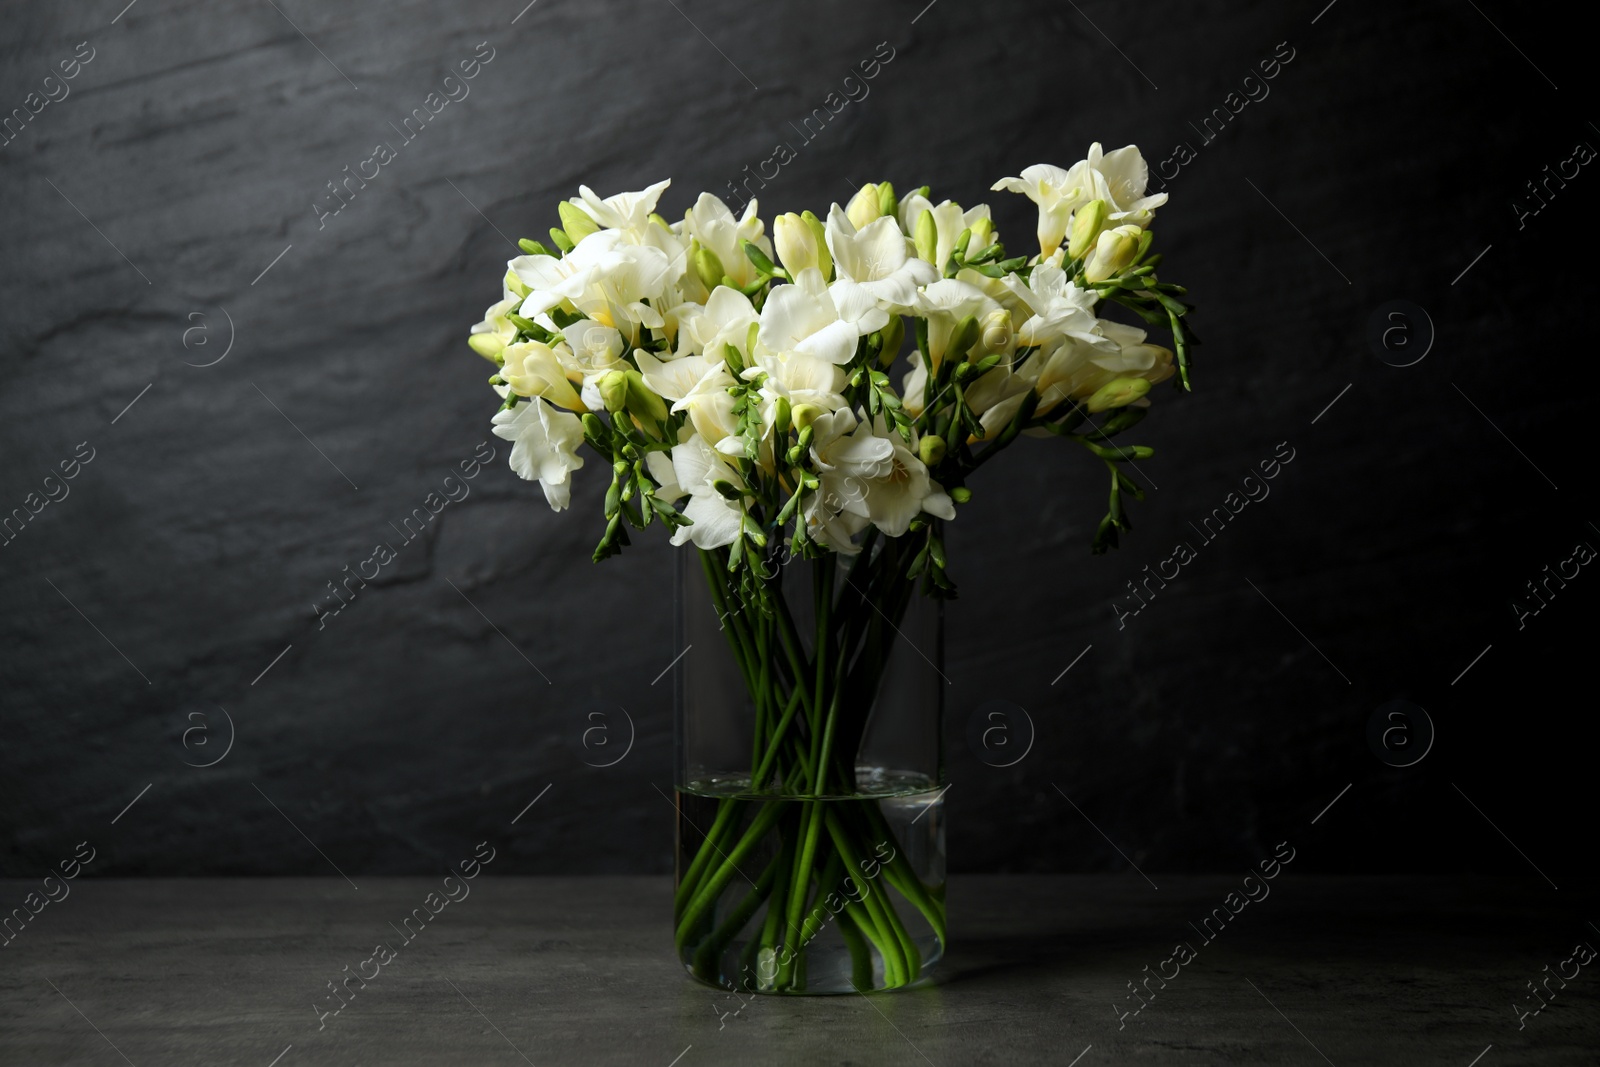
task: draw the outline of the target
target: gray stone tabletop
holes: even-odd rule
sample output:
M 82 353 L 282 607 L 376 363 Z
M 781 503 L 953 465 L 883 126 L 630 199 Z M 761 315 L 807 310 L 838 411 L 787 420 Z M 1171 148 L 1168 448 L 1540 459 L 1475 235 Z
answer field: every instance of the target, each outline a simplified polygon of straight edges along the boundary
M 1600 1056 L 1600 967 L 1573 955 L 1576 944 L 1600 945 L 1600 933 L 1582 915 L 1593 888 L 1512 880 L 1321 877 L 1287 873 L 1246 901 L 1237 877 L 955 876 L 949 888 L 953 948 L 937 983 L 887 995 L 742 1000 L 688 980 L 674 959 L 669 932 L 670 880 L 659 877 L 481 877 L 406 944 L 395 926 L 443 882 L 442 878 L 81 880 L 19 928 L 13 918 L 0 959 L 0 1063 L 8 1065 L 422 1065 L 575 1064 L 698 1067 L 708 1064 L 890 1065 L 1071 1064 L 1477 1065 L 1594 1064 Z M 335 1015 L 328 986 L 360 967 L 381 941 L 397 947 L 395 957 Z M 38 886 L 12 880 L 1 884 L 8 909 Z M 1224 905 L 1240 909 L 1225 924 L 1195 925 Z M 1192 949 L 1186 964 L 1173 960 L 1179 941 Z

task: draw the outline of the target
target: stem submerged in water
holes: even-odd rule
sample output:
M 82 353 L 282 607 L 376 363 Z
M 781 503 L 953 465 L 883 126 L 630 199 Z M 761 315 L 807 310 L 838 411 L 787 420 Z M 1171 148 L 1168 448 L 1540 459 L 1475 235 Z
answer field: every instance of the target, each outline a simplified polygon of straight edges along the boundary
M 855 762 L 890 651 L 914 586 L 895 541 L 878 544 L 870 533 L 860 554 L 842 576 L 832 555 L 811 563 L 813 636 L 807 648 L 776 573 L 764 584 L 764 610 L 746 606 L 724 550 L 700 552 L 711 596 L 754 709 L 748 791 L 717 798 L 715 813 L 681 875 L 675 895 L 676 937 L 680 954 L 698 977 L 726 987 L 729 949 L 745 938 L 737 957 L 743 988 L 784 994 L 815 990 L 808 982 L 832 982 L 807 965 L 808 947 L 832 922 L 849 957 L 851 988 L 896 988 L 916 982 L 923 971 L 923 954 L 896 907 L 895 898 L 927 924 L 941 952 L 946 941 L 942 885 L 924 886 L 873 794 L 858 794 Z

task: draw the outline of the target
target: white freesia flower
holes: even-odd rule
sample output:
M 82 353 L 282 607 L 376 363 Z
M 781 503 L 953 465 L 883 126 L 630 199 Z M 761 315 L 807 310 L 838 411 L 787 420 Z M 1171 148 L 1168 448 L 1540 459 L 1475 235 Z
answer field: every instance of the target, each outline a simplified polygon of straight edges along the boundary
M 680 545 L 691 541 L 700 549 L 715 549 L 731 544 L 739 535 L 744 520 L 744 509 L 740 502 L 727 499 L 712 484 L 720 480 L 742 489 L 745 483 L 734 466 L 696 433 L 671 449 L 672 484 L 668 485 L 654 453 L 647 461 L 652 474 L 661 485 L 657 494 L 672 502 L 687 493 L 689 501 L 681 510 L 691 524 L 675 529 L 671 544 Z
M 681 305 L 671 313 L 679 320 L 676 355 L 705 354 L 713 363 L 725 360 L 725 346 L 732 345 L 747 363 L 750 355 L 748 349 L 749 327 L 759 319 L 749 298 L 739 291 L 718 285 L 703 306 L 690 303 Z
M 1066 400 L 1082 400 L 1092 395 L 1101 387 L 1118 378 L 1144 378 L 1154 385 L 1167 380 L 1175 373 L 1172 353 L 1165 348 L 1144 343 L 1145 331 L 1107 320 L 1097 320 L 1097 343 L 1092 345 L 1073 337 L 1063 337 L 1051 342 L 1029 364 L 1039 363 L 1035 387 L 1040 394 L 1039 413 L 1044 414 Z
M 579 319 L 560 331 L 566 343 L 555 347 L 554 351 L 570 381 L 579 384 L 582 403 L 590 411 L 604 410 L 604 403 L 597 387 L 599 379 L 612 370 L 626 369 L 626 365 L 621 355 L 625 345 L 619 330 L 587 319 Z
M 512 391 L 524 397 L 542 397 L 568 410 L 585 411 L 589 409 L 568 379 L 564 365 L 573 356 L 564 344 L 559 346 L 561 354 L 542 342 L 527 341 L 506 346 L 500 374 Z
M 622 242 L 618 231 L 602 231 L 592 235 L 570 253 L 561 257 L 538 254 L 524 254 L 508 261 L 508 268 L 529 291 L 519 310 L 525 316 L 547 311 L 567 298 L 567 292 L 581 293 L 587 286 L 605 254 Z
M 1072 212 L 1079 206 L 1093 199 L 1082 164 L 1077 165 L 1070 171 L 1048 164 L 1035 164 L 1024 169 L 1019 177 L 1001 179 L 992 186 L 993 191 L 1009 191 L 1024 194 L 1038 206 L 1037 234 L 1041 256 L 1047 257 L 1057 249 L 1066 233 Z
M 948 495 L 930 478 L 927 468 L 898 433 L 889 429 L 880 415 L 873 423 L 857 423 L 853 414 L 846 408 L 813 422 L 814 432 L 812 458 L 818 468 L 823 486 L 842 501 L 842 511 L 864 517 L 888 536 L 903 536 L 913 518 L 924 511 L 942 518 L 954 518 L 954 506 Z
M 484 319 L 471 327 L 469 342 L 472 348 L 488 359 L 493 360 L 503 353 L 505 347 L 516 339 L 519 328 L 507 318 L 507 314 L 516 310 L 522 299 L 513 295 L 490 306 L 485 312 Z
M 1077 287 L 1055 263 L 1042 263 L 1034 268 L 1026 286 L 1014 275 L 1008 275 L 1003 282 L 1031 314 L 1017 329 L 1016 344 L 1026 347 L 1039 346 L 1058 337 L 1069 336 L 1090 344 L 1101 342 L 1094 313 L 1096 294 Z M 1115 347 L 1107 342 L 1103 347 L 1109 352 Z
M 540 399 L 535 398 L 513 409 L 500 411 L 492 419 L 494 435 L 513 442 L 510 458 L 511 469 L 524 479 L 539 481 L 550 506 L 555 511 L 565 510 L 570 502 L 569 472 L 582 468 L 584 460 L 575 452 L 584 439 L 581 420 L 571 413 L 558 411 Z
M 698 434 L 714 447 L 737 432 L 737 419 L 733 413 L 734 399 L 726 389 L 735 383 L 724 362 L 704 356 L 686 356 L 662 362 L 643 350 L 635 350 L 634 357 L 646 385 L 659 396 L 672 402 L 671 411 L 685 411 Z
M 886 312 L 906 309 L 915 299 L 917 286 L 932 282 L 939 276 L 932 266 L 910 254 L 910 244 L 893 217 L 880 217 L 858 230 L 838 205 L 834 204 L 827 219 L 826 237 L 835 268 L 836 278 L 859 283 Z
M 928 320 L 928 344 L 932 367 L 936 371 L 942 363 L 955 328 L 969 315 L 981 319 L 999 308 L 998 303 L 975 286 L 954 277 L 933 282 L 917 294 L 914 311 Z M 965 353 L 952 353 L 957 358 Z
M 571 299 L 574 306 L 591 318 L 624 331 L 630 341 L 637 339 L 639 327 L 660 328 L 664 323 L 658 310 L 643 301 L 659 302 L 666 287 L 672 267 L 666 253 L 647 245 L 618 246 L 603 260 L 583 293 Z
M 1112 222 L 1129 223 L 1145 228 L 1152 219 L 1154 210 L 1167 202 L 1168 194 L 1162 193 L 1146 196 L 1148 181 L 1148 167 L 1137 147 L 1132 144 L 1102 155 L 1100 142 L 1091 145 L 1085 164 L 1097 174 L 1104 190 L 1100 197 L 1106 200 L 1110 210 L 1108 217 Z
M 577 320 L 561 331 L 570 352 L 563 361 L 570 376 L 581 378 L 596 373 L 618 368 L 622 362 L 621 356 L 625 346 L 620 332 L 614 328 L 589 320 Z M 559 347 L 556 354 L 564 355 Z
M 859 447 L 851 435 L 859 426 L 852 411 L 844 409 L 819 416 L 812 424 L 813 440 L 811 455 L 819 480 L 818 489 L 806 499 L 804 514 L 809 536 L 841 554 L 856 555 L 861 550 L 851 539 L 870 524 L 865 507 L 865 487 L 863 481 L 852 473 L 849 463 L 862 458 L 886 460 L 892 457 L 892 444 L 875 445 L 869 440 Z
M 918 256 L 928 261 L 941 275 L 962 232 L 969 229 L 973 231 L 967 250 L 969 255 L 981 251 L 995 240 L 989 205 L 983 203 L 968 210 L 947 199 L 936 206 L 919 193 L 912 193 L 900 204 L 899 213 L 904 231 L 911 237 Z M 935 241 L 930 251 L 917 243 L 917 228 L 923 210 L 928 212 L 934 227 Z
M 513 258 L 508 264 L 530 291 L 520 310 L 525 317 L 548 310 L 565 301 L 594 321 L 620 329 L 630 341 L 637 339 L 638 327 L 658 328 L 664 324 L 660 313 L 643 301 L 658 300 L 667 287 L 672 267 L 667 254 L 657 247 L 625 244 L 619 230 L 604 230 L 590 235 L 560 260 L 552 256 L 530 255 Z
M 522 255 L 508 261 L 508 268 L 529 291 L 519 310 L 522 315 L 531 317 L 585 292 L 609 254 L 623 242 L 619 231 L 609 230 L 593 234 L 571 252 L 561 257 L 533 254 Z
M 1144 377 L 1154 385 L 1165 381 L 1176 372 L 1173 353 L 1164 347 L 1145 343 L 1146 330 L 1108 320 L 1100 320 L 1100 329 L 1103 335 L 1119 347 L 1115 354 L 1098 352 L 1092 357 L 1095 364 L 1114 373 L 1118 377 Z
M 686 212 L 682 232 L 716 254 L 726 275 L 741 289 L 756 280 L 758 272 L 743 250 L 742 241 L 750 241 L 771 259 L 773 252 L 771 244 L 764 234 L 764 225 L 757 215 L 758 201 L 753 198 L 746 203 L 742 214 L 738 219 L 721 199 L 710 193 L 702 193 L 693 207 Z
M 817 268 L 806 268 L 796 276 L 792 285 L 779 286 L 771 292 L 762 310 L 757 338 L 758 347 L 770 353 L 798 352 L 833 364 L 844 365 L 854 357 L 859 337 L 882 328 L 888 321 L 888 316 L 864 286 L 848 280 L 837 281 L 830 289 Z
M 991 439 L 1005 428 L 1017 414 L 1028 394 L 1034 390 L 1035 382 L 1026 368 L 1021 372 L 1014 372 L 1011 367 L 1002 365 L 991 369 L 965 390 L 965 397 L 968 407 L 979 416 L 979 420 L 985 431 L 985 439 Z
M 841 485 L 846 492 L 855 492 L 853 484 L 836 479 L 809 496 L 803 508 L 802 517 L 806 525 L 808 536 L 817 543 L 845 556 L 856 556 L 862 548 L 852 539 L 870 524 L 866 517 L 843 509 L 847 498 L 839 495 L 838 489 Z
M 621 193 L 602 199 L 586 185 L 580 186 L 580 197 L 568 201 L 590 216 L 601 230 L 618 230 L 637 240 L 645 235 L 651 224 L 648 216 L 654 211 L 661 194 L 672 183 L 668 179 L 653 184 L 640 191 Z
M 1144 196 L 1148 178 L 1148 169 L 1138 149 L 1131 145 L 1103 155 L 1100 142 L 1091 144 L 1088 157 L 1067 170 L 1048 164 L 1037 164 L 1024 169 L 1020 177 L 1000 179 L 992 188 L 1025 194 L 1039 207 L 1038 235 L 1041 256 L 1048 258 L 1059 246 L 1067 231 L 1072 212 L 1096 199 L 1105 200 L 1110 210 L 1108 219 L 1146 227 L 1153 216 L 1154 209 L 1166 203 L 1167 193 Z
M 801 404 L 812 404 L 826 411 L 844 408 L 848 402 L 842 394 L 845 381 L 844 368 L 797 350 L 785 353 L 762 353 L 757 356 L 756 365 L 747 369 L 743 376 L 748 379 L 762 378 L 759 392 L 763 442 L 769 442 L 774 434 L 778 399 L 788 400 L 791 410 Z
M 1043 416 L 1071 397 L 1089 395 L 1102 383 L 1115 378 L 1090 362 L 1092 349 L 1080 340 L 1065 336 L 1055 338 L 1046 344 L 1027 364 L 1035 376 L 1035 387 L 1040 397 L 1036 412 Z

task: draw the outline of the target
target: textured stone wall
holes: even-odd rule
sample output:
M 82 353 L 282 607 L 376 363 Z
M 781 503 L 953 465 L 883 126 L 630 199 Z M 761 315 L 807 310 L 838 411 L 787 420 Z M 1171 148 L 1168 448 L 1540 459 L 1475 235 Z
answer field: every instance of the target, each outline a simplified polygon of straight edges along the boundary
M 1556 579 L 1537 614 L 1522 587 L 1597 539 L 1581 410 L 1592 387 L 1591 170 L 1566 161 L 1600 135 L 1585 119 L 1578 43 L 1532 29 L 1506 4 L 1196 4 L 583 2 L 357 3 L 103 1 L 6 6 L 0 110 L 18 108 L 0 152 L 0 509 L 43 503 L 0 547 L 0 874 L 31 876 L 90 839 L 101 851 L 92 873 L 425 873 L 488 834 L 507 841 L 507 872 L 665 871 L 671 864 L 671 679 L 670 550 L 653 534 L 619 560 L 591 566 L 603 476 L 581 471 L 571 513 L 558 516 L 506 469 L 483 364 L 463 343 L 520 236 L 540 236 L 581 181 L 606 194 L 672 176 L 665 212 L 765 172 L 761 212 L 817 207 L 881 178 L 996 207 L 1002 235 L 1024 250 L 1031 209 L 987 185 L 1039 159 L 1070 164 L 1095 140 L 1138 143 L 1171 180 L 1159 228 L 1170 274 L 1200 303 L 1194 395 L 1163 394 L 1137 439 L 1157 448 L 1127 546 L 1098 559 L 1086 547 L 1103 506 L 1104 470 L 1065 442 L 1030 441 L 985 477 L 948 539 L 962 596 L 947 615 L 951 864 L 959 870 L 1225 870 L 1251 863 L 1338 797 L 1302 850 L 1307 870 L 1493 870 L 1537 879 L 1587 867 L 1548 817 L 1580 809 L 1580 748 L 1561 733 L 1588 698 L 1589 618 L 1600 578 Z M 1419 763 L 1386 767 L 1367 738 L 1374 710 L 1397 698 L 1425 707 L 1438 736 Z M 329 590 L 383 542 L 397 555 L 335 616 Z M 600 711 L 628 756 L 601 770 L 575 739 Z M 403 522 L 466 463 L 468 495 L 406 533 Z M 1195 557 L 1138 602 L 1125 584 L 1162 569 L 1183 540 Z M 1004 755 L 970 745 L 972 716 L 1014 730 Z M 1423 749 L 1416 712 L 1386 738 L 1393 763 Z M 1263 499 L 1239 503 L 1260 463 L 1287 455 Z M 378 166 L 338 212 L 328 184 Z M 1195 528 L 1231 499 L 1238 511 L 1212 539 Z

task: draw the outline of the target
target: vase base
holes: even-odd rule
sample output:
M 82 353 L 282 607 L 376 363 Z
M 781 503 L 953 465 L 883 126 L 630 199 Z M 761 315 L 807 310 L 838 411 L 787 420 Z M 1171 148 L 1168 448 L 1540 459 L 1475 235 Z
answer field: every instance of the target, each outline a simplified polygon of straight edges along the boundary
M 942 953 L 935 939 L 929 939 L 932 943 L 925 946 L 931 954 L 922 964 L 918 977 L 909 982 L 896 985 L 884 984 L 881 970 L 875 973 L 871 982 L 858 986 L 854 983 L 851 963 L 847 956 L 840 965 L 830 968 L 823 963 L 824 975 L 808 974 L 805 988 L 762 987 L 757 980 L 749 987 L 737 985 L 733 976 L 709 977 L 699 974 L 692 965 L 685 964 L 685 973 L 698 985 L 724 993 L 747 998 L 751 996 L 794 997 L 890 993 L 919 990 L 938 984 L 941 970 Z M 751 976 L 747 973 L 741 977 L 750 980 Z
M 891 792 L 843 797 L 753 796 L 726 782 L 721 790 L 693 787 L 679 791 L 679 878 L 675 912 L 680 959 L 692 976 L 710 986 L 738 994 L 825 995 L 916 987 L 943 955 L 945 939 L 943 793 L 924 779 L 914 788 L 910 776 L 860 768 L 857 779 L 895 786 Z

